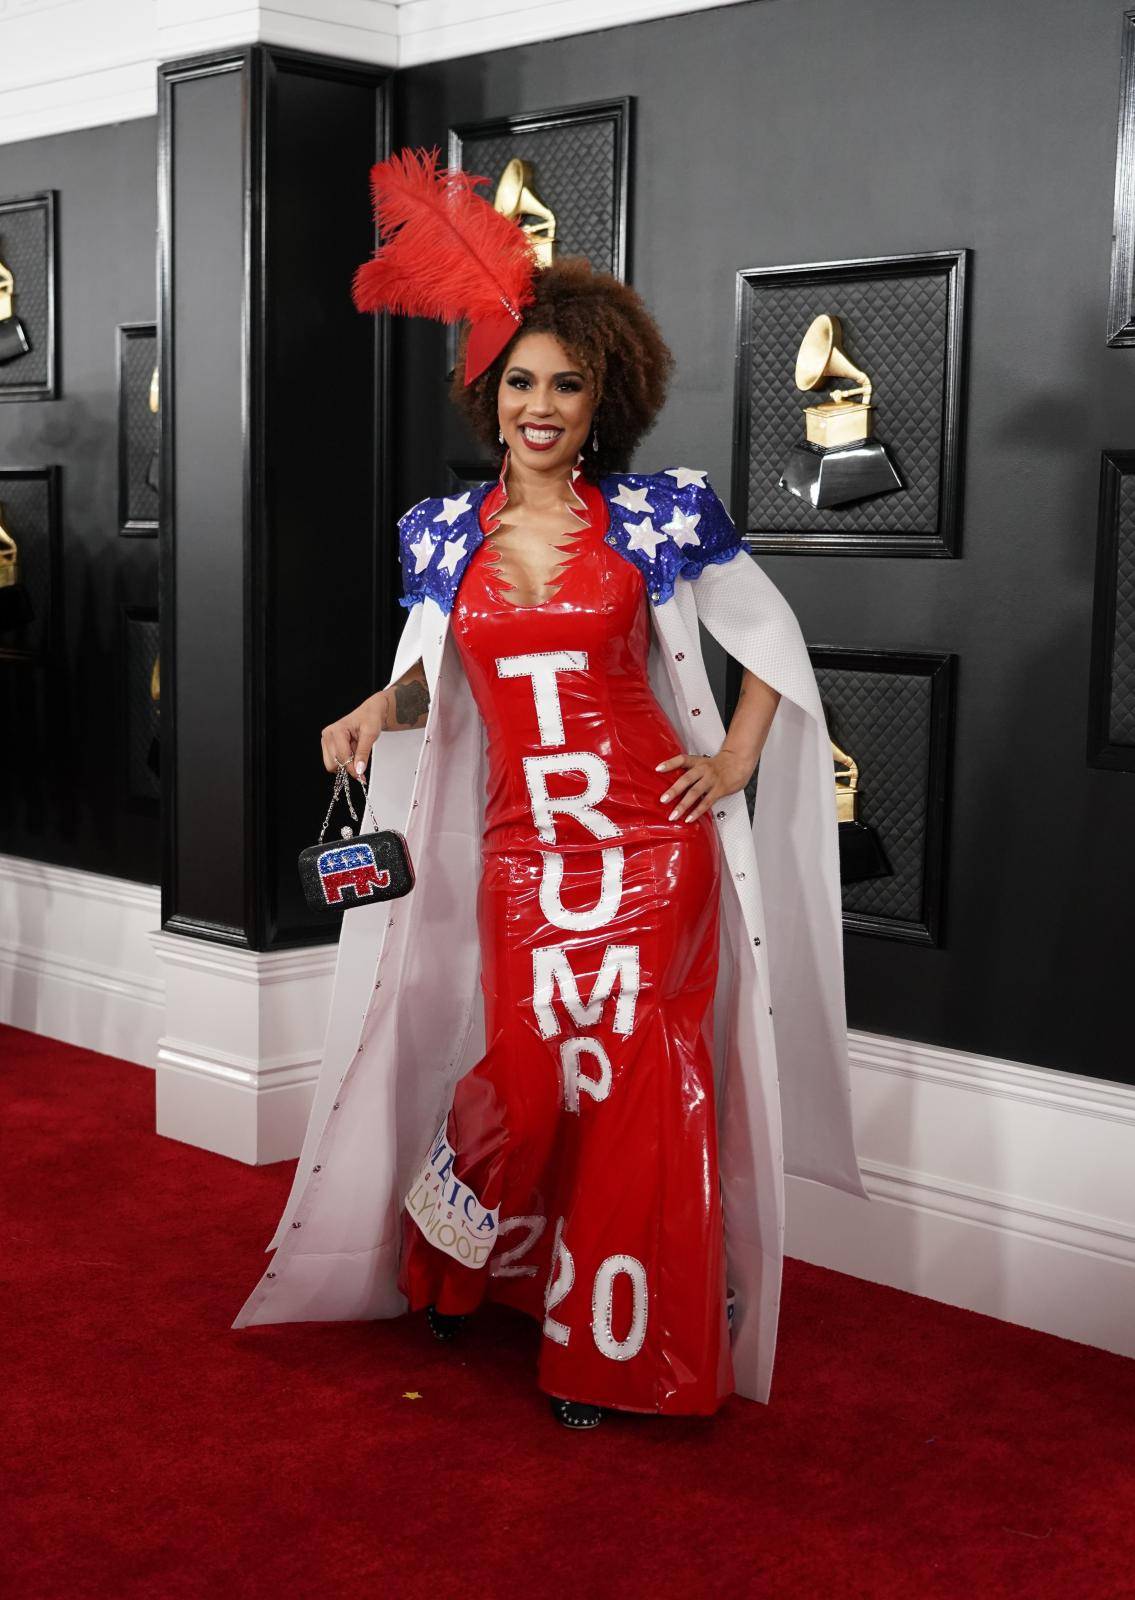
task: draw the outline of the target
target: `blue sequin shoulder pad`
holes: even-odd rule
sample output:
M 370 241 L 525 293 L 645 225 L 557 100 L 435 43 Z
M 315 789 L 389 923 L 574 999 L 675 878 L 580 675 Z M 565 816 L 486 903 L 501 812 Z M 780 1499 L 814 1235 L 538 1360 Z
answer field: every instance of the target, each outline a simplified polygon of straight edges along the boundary
M 677 467 L 657 473 L 613 474 L 598 480 L 609 510 L 608 543 L 642 572 L 651 601 L 662 604 L 672 596 L 678 577 L 695 578 L 707 564 L 728 561 L 743 548 L 741 538 L 703 471 Z M 457 496 L 425 499 L 409 509 L 398 522 L 404 595 L 399 603 L 408 608 L 429 595 L 446 614 L 451 610 L 464 570 L 483 538 L 479 520 L 480 505 L 494 484 L 486 482 Z
M 601 478 L 599 486 L 609 506 L 610 522 L 607 541 L 642 572 L 651 602 L 663 603 L 671 598 L 678 578 L 695 579 L 707 565 L 731 560 L 743 547 L 740 536 L 703 470 L 675 468 L 652 474 L 618 474 Z
M 451 610 L 465 567 L 483 538 L 479 520 L 480 505 L 493 485 L 488 481 L 457 496 L 425 499 L 412 506 L 398 521 L 400 555 L 404 592 L 399 603 L 408 609 L 429 595 L 446 614 Z

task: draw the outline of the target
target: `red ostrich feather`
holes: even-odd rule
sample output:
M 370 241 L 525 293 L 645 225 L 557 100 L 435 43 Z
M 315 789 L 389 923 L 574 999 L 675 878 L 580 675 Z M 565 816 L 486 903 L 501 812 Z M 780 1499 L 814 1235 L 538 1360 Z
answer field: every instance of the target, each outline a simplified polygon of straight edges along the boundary
M 500 317 L 507 302 L 517 313 L 534 298 L 532 282 L 536 264 L 528 241 L 520 227 L 473 190 L 487 179 L 455 169 L 438 169 L 439 151 L 405 149 L 373 167 L 371 177 L 375 219 L 384 238 L 373 259 L 358 267 L 353 280 L 353 300 L 359 311 L 387 311 L 454 322 L 460 320 L 475 322 Z

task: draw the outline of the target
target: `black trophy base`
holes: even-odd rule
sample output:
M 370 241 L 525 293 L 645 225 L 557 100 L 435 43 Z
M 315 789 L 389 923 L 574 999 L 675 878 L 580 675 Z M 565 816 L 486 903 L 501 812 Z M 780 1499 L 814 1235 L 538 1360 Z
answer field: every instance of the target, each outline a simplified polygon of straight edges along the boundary
M 0 587 L 0 631 L 14 630 L 25 626 L 34 620 L 34 610 L 27 590 L 21 582 L 16 584 Z
M 902 483 L 885 447 L 880 441 L 873 439 L 827 449 L 805 443 L 792 450 L 778 484 L 817 509 L 825 509 L 902 489 Z
M 838 831 L 841 883 L 848 884 L 893 875 L 893 870 L 886 858 L 876 832 L 870 826 L 854 821 L 843 821 L 838 824 Z
M 31 347 L 25 328 L 19 319 L 13 316 L 0 321 L 0 364 L 8 363 L 28 353 Z

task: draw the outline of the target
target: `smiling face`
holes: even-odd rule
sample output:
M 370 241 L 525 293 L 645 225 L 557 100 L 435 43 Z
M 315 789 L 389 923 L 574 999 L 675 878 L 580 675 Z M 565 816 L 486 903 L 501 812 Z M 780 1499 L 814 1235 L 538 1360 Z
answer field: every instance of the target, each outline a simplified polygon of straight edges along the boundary
M 498 387 L 497 404 L 500 427 L 513 458 L 532 470 L 558 475 L 571 468 L 588 437 L 595 407 L 592 385 L 579 365 L 552 334 L 537 331 L 519 338 L 511 350 Z

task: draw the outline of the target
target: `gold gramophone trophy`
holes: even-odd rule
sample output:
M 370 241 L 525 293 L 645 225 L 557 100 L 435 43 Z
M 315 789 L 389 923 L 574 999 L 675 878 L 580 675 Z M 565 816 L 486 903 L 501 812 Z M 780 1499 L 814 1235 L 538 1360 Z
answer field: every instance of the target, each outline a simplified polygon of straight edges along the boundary
M 34 612 L 26 586 L 21 582 L 18 548 L 15 540 L 5 525 L 4 507 L 0 504 L 0 630 L 9 630 L 22 627 L 34 619 Z
M 835 787 L 841 882 L 851 883 L 892 875 L 893 870 L 886 858 L 876 831 L 859 820 L 858 765 L 853 757 L 831 740 L 835 773 Z
M 155 417 L 160 413 L 160 392 L 159 369 L 156 364 L 152 373 L 148 394 L 148 409 Z M 159 486 L 160 448 L 155 448 L 152 452 L 147 467 L 146 484 L 157 493 Z
M 10 269 L 0 260 L 0 364 L 12 361 L 28 352 L 31 347 L 24 325 L 14 311 L 13 298 L 15 291 L 14 277 Z
M 852 363 L 841 348 L 842 330 L 838 317 L 826 313 L 814 318 L 801 343 L 795 369 L 796 387 L 811 392 L 832 378 L 853 378 L 856 385 L 831 390 L 832 399 L 804 408 L 806 442 L 792 450 L 778 484 L 819 510 L 900 489 L 903 485 L 884 444 L 873 437 L 874 409 L 871 378 Z
M 147 752 L 147 765 L 156 778 L 160 775 L 160 656 L 155 656 L 151 671 L 149 689 L 149 697 L 154 710 L 155 728 Z
M 495 209 L 516 222 L 531 242 L 539 266 L 547 266 L 552 263 L 555 251 L 556 219 L 554 213 L 537 196 L 533 187 L 533 170 L 531 164 L 519 158 L 513 158 L 507 164 L 498 183 L 493 203 Z

